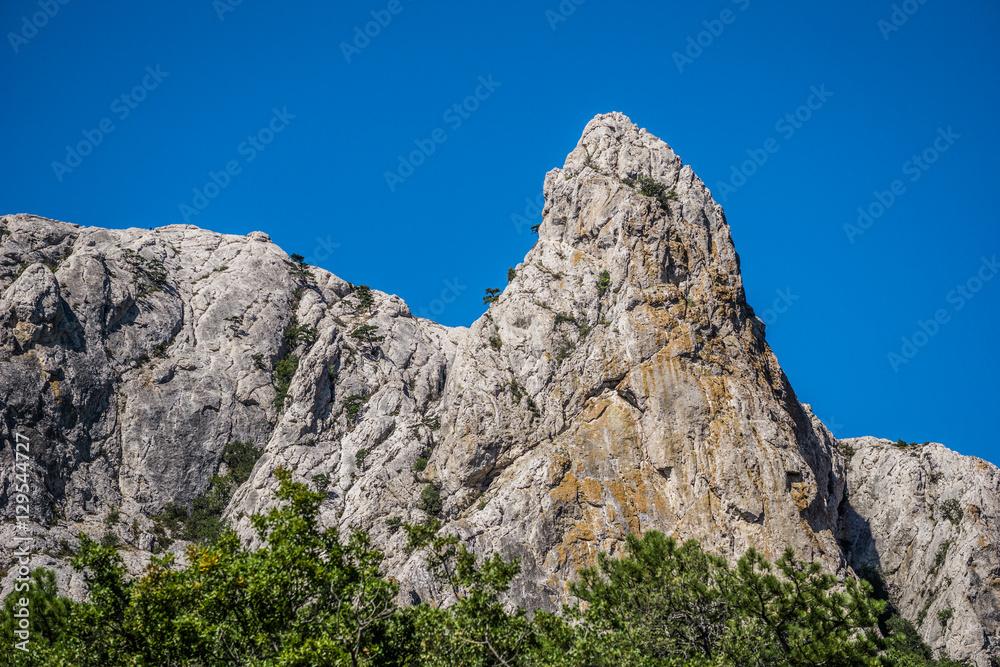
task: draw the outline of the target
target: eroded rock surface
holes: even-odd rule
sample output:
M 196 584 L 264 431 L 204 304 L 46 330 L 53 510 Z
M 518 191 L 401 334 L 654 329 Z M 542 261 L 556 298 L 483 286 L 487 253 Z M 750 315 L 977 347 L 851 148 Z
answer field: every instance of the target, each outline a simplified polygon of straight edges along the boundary
M 912 620 L 934 650 L 944 649 L 949 655 L 975 657 L 982 665 L 989 665 L 987 655 L 1000 656 L 1000 552 L 997 547 L 1000 530 L 1000 469 L 976 457 L 963 456 L 935 443 L 902 445 L 886 440 L 868 437 L 841 441 L 842 447 L 852 454 L 849 461 L 849 510 L 845 513 L 846 525 L 844 543 L 849 562 L 860 574 L 882 581 L 901 614 Z
M 219 472 L 222 449 L 234 439 L 257 443 L 264 451 L 249 480 L 238 489 L 226 512 L 244 539 L 253 539 L 248 515 L 274 504 L 275 468 L 290 468 L 300 480 L 328 477 L 325 522 L 370 531 L 409 600 L 436 595 L 419 555 L 408 557 L 396 521 L 423 521 L 420 497 L 429 484 L 439 488 L 445 529 L 459 534 L 476 550 L 521 557 L 522 573 L 511 593 L 514 602 L 553 609 L 565 598 L 566 582 L 599 550 L 618 551 L 627 533 L 659 529 L 734 558 L 753 545 L 774 559 L 786 545 L 841 576 L 876 567 L 901 607 L 931 643 L 985 666 L 997 648 L 997 468 L 936 446 L 915 457 L 869 438 L 839 443 L 797 399 L 744 296 L 737 256 L 723 211 L 700 180 L 666 144 L 617 113 L 595 117 L 562 167 L 547 173 L 540 237 L 497 300 L 469 327 L 448 328 L 414 316 L 398 297 L 374 291 L 371 307 L 361 305 L 358 289 L 324 270 L 296 264 L 262 232 L 233 237 L 179 224 L 150 230 L 85 228 L 27 215 L 0 217 L 0 488 L 1 540 L 14 535 L 12 438 L 17 431 L 31 438 L 35 564 L 56 568 L 63 588 L 78 596 L 82 585 L 63 560 L 80 532 L 117 534 L 134 573 L 168 542 L 149 519 L 169 503 L 189 505 Z M 959 521 L 941 520 L 942 505 L 954 498 L 963 512 Z M 902 495 L 910 500 L 895 509 L 915 518 L 902 526 L 886 503 Z M 297 362 L 287 388 L 278 379 L 293 357 Z M 923 464 L 937 471 L 934 484 L 920 476 Z M 954 609 L 950 623 L 939 625 L 937 611 Z M 351 334 L 372 325 L 370 342 Z

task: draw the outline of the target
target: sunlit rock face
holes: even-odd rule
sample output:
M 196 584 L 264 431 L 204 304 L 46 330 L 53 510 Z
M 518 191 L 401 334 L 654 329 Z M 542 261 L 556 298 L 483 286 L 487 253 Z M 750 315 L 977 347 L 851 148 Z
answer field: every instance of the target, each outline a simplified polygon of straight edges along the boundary
M 402 584 L 404 601 L 440 597 L 418 553 L 408 557 L 397 522 L 423 522 L 427 486 L 438 488 L 444 530 L 459 534 L 475 551 L 521 558 L 522 573 L 511 591 L 512 602 L 553 609 L 566 599 L 566 583 L 600 550 L 619 552 L 626 534 L 658 529 L 733 559 L 752 546 L 774 559 L 787 546 L 839 576 L 877 573 L 905 616 L 917 622 L 928 642 L 986 667 L 998 648 L 998 471 L 993 465 L 934 446 L 906 452 L 874 438 L 838 443 L 796 396 L 765 340 L 764 325 L 747 305 L 729 225 L 708 189 L 668 146 L 618 112 L 594 117 L 562 167 L 546 174 L 539 237 L 502 293 L 470 327 L 450 328 L 413 316 L 402 299 L 373 290 L 373 305 L 361 305 L 358 289 L 323 269 L 299 265 L 262 232 L 235 237 L 184 225 L 118 230 L 86 228 L 27 215 L 0 217 L 0 425 L 6 444 L 0 455 L 0 540 L 14 535 L 14 433 L 30 437 L 34 564 L 54 567 L 62 588 L 79 597 L 83 584 L 64 561 L 79 532 L 118 534 L 133 573 L 168 543 L 150 518 L 169 503 L 189 505 L 225 467 L 221 452 L 234 439 L 254 442 L 264 450 L 249 480 L 236 491 L 225 513 L 248 543 L 255 539 L 248 517 L 275 504 L 275 468 L 289 468 L 298 479 L 329 478 L 322 519 L 345 530 L 363 527 L 387 555 L 386 570 Z M 286 387 L 279 379 L 291 358 L 297 361 Z M 942 628 L 936 612 L 953 608 L 953 619 Z M 371 325 L 369 341 L 351 334 Z

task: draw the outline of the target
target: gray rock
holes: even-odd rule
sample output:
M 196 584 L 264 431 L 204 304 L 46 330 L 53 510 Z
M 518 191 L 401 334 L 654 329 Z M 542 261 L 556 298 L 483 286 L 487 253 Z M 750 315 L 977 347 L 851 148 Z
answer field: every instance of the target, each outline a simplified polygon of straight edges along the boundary
M 459 534 L 474 551 L 521 558 L 522 573 L 509 594 L 513 602 L 552 610 L 566 598 L 566 584 L 600 549 L 618 553 L 627 534 L 653 529 L 700 541 L 709 550 L 733 559 L 753 546 L 775 559 L 785 547 L 843 577 L 878 563 L 905 616 L 915 619 L 931 598 L 920 632 L 934 644 L 985 666 L 996 647 L 996 467 L 956 455 L 949 465 L 960 470 L 944 496 L 979 508 L 975 578 L 964 555 L 974 544 L 950 524 L 903 534 L 885 513 L 886 498 L 923 492 L 912 475 L 857 476 L 857 460 L 872 456 L 872 468 L 890 466 L 894 450 L 859 445 L 848 471 L 840 444 L 797 398 L 764 337 L 764 325 L 747 305 L 729 225 L 707 187 L 664 143 L 616 112 L 592 119 L 563 167 L 547 173 L 540 237 L 498 299 L 469 327 L 449 328 L 414 316 L 398 297 L 374 291 L 371 309 L 359 307 L 355 287 L 322 269 L 297 265 L 261 231 L 241 238 L 177 224 L 152 230 L 83 228 L 27 215 L 0 217 L 0 431 L 7 444 L 17 431 L 31 438 L 35 565 L 55 567 L 65 591 L 81 596 L 82 584 L 63 559 L 81 532 L 118 535 L 134 574 L 166 543 L 152 519 L 167 503 L 188 504 L 207 488 L 228 442 L 245 439 L 264 448 L 251 476 L 233 496 L 226 514 L 246 542 L 256 539 L 248 517 L 275 504 L 276 468 L 288 468 L 302 481 L 322 474 L 330 478 L 322 519 L 345 530 L 365 528 L 387 556 L 386 569 L 403 584 L 402 599 L 449 600 L 430 578 L 419 553 L 406 556 L 404 535 L 385 520 L 423 521 L 419 498 L 428 483 L 440 486 L 444 530 Z M 13 450 L 5 445 L 0 455 L 0 540 L 13 536 Z M 293 355 L 299 363 L 278 404 L 276 366 Z M 903 599 L 920 577 L 933 579 L 941 592 Z M 943 629 L 935 616 L 949 604 L 955 616 Z M 662 183 L 662 192 L 643 191 L 640 175 Z M 935 570 L 935 551 L 949 538 L 954 543 Z M 378 327 L 371 343 L 354 336 L 365 325 Z M 413 472 L 417 458 L 429 460 L 425 470 Z M 13 573 L 7 573 L 0 593 L 10 590 Z M 972 509 L 961 520 L 972 529 Z
M 850 453 L 848 509 L 845 513 L 844 549 L 854 570 L 870 578 L 881 580 L 902 615 L 914 621 L 922 635 L 932 647 L 988 667 L 990 656 L 1000 656 L 1000 531 L 1000 469 L 976 457 L 962 456 L 938 444 L 900 446 L 887 440 L 866 437 L 840 441 L 841 449 Z

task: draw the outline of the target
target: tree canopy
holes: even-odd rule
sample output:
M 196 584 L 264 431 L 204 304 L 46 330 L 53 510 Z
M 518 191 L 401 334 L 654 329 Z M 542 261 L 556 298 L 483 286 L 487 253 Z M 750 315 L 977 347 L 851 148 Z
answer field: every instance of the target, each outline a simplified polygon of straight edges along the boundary
M 251 519 L 262 545 L 253 550 L 228 529 L 210 545 L 189 545 L 183 566 L 170 555 L 153 559 L 141 576 L 130 578 L 116 549 L 83 536 L 72 566 L 83 572 L 90 599 L 78 604 L 58 595 L 52 571 L 34 570 L 29 591 L 8 595 L 0 619 L 0 663 L 7 665 L 107 667 L 322 666 L 430 666 L 744 667 L 857 666 L 943 667 L 959 664 L 936 660 L 910 624 L 897 616 L 889 619 L 887 639 L 879 631 L 877 622 L 887 603 L 873 599 L 869 584 L 852 579 L 840 581 L 815 565 L 798 561 L 790 549 L 774 564 L 751 550 L 734 566 L 702 550 L 695 541 L 680 543 L 655 531 L 628 537 L 623 558 L 600 553 L 594 566 L 582 569 L 570 587 L 573 602 L 557 614 L 512 607 L 505 595 L 521 569 L 518 561 L 495 554 L 479 558 L 434 518 L 421 525 L 405 525 L 411 551 L 422 551 L 435 583 L 429 599 L 404 607 L 396 603 L 400 587 L 382 570 L 383 556 L 360 530 L 347 535 L 318 525 L 319 507 L 326 494 L 293 481 L 290 471 L 278 470 L 280 505 Z M 28 652 L 15 649 L 18 599 L 27 597 L 32 631 Z

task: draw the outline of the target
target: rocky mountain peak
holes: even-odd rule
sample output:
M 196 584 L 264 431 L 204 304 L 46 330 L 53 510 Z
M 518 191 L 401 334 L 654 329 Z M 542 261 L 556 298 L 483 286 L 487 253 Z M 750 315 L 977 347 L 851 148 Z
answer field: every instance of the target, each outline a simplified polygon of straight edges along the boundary
M 419 554 L 407 555 L 401 523 L 437 518 L 476 551 L 520 558 L 522 573 L 510 593 L 515 602 L 552 609 L 566 599 L 568 581 L 600 551 L 618 552 L 626 535 L 656 528 L 732 559 L 754 546 L 773 559 L 786 547 L 840 576 L 877 576 L 932 645 L 986 667 L 999 654 L 1000 504 L 996 466 L 929 447 L 926 455 L 871 439 L 839 443 L 794 393 L 746 300 L 729 224 L 704 184 L 667 145 L 618 112 L 594 117 L 563 165 L 544 176 L 545 205 L 538 240 L 480 318 L 467 327 L 446 327 L 414 316 L 399 297 L 349 284 L 323 269 L 294 262 L 261 231 L 242 236 L 216 234 L 187 225 L 119 230 L 88 228 L 26 215 L 0 217 L 0 434 L 8 444 L 18 432 L 29 438 L 37 461 L 31 477 L 36 547 L 31 565 L 54 567 L 62 588 L 80 596 L 83 584 L 61 555 L 82 533 L 113 533 L 136 573 L 156 550 L 182 551 L 184 533 L 164 529 L 163 508 L 217 505 L 247 542 L 254 538 L 249 516 L 274 505 L 277 467 L 325 489 L 324 522 L 368 531 L 410 600 L 438 596 Z M 0 540 L 13 535 L 13 446 L 0 450 Z M 220 488 L 230 469 L 224 457 L 234 441 L 249 442 L 261 452 L 247 480 Z M 948 610 L 961 622 L 941 627 L 935 614 Z

